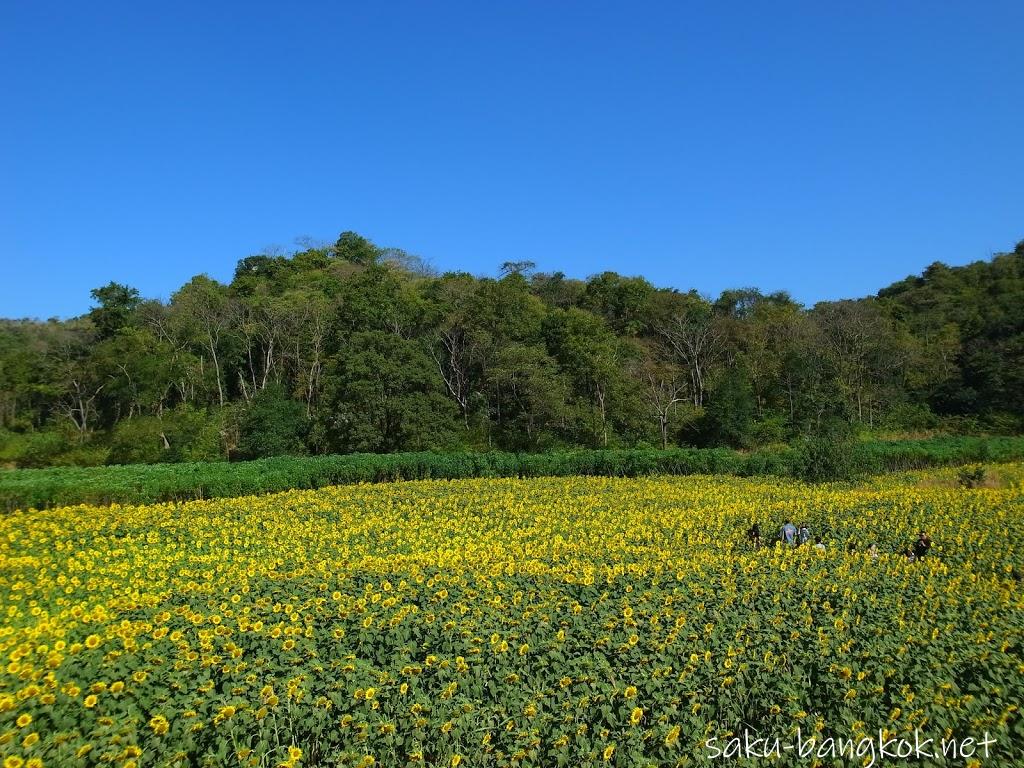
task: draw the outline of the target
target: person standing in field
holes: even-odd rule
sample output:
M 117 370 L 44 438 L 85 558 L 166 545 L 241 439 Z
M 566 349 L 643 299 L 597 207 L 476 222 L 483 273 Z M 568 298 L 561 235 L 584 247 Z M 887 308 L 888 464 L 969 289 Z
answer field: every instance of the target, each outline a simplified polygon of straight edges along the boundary
M 801 545 L 807 544 L 811 538 L 811 532 L 807 522 L 803 522 L 800 527 L 798 533 L 798 544 Z
M 796 527 L 788 518 L 780 530 L 780 541 L 789 546 L 795 546 L 798 532 Z
M 931 540 L 927 533 L 922 530 L 914 544 L 913 551 L 916 560 L 922 560 L 928 553 L 931 547 Z
M 760 527 L 758 522 L 754 522 L 747 532 L 747 537 L 753 549 L 759 549 L 761 546 L 761 536 Z

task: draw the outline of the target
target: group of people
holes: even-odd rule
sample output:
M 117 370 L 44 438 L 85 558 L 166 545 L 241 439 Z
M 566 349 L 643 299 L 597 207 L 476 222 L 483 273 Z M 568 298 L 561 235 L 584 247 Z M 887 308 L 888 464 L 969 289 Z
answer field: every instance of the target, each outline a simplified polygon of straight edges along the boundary
M 791 520 L 787 520 L 780 530 L 777 539 L 779 544 L 795 547 L 809 544 L 812 538 L 810 526 L 805 522 L 798 527 L 793 524 Z M 759 523 L 755 522 L 747 532 L 747 537 L 753 548 L 758 549 L 762 547 L 762 537 Z M 820 536 L 815 536 L 814 541 L 814 548 L 820 550 L 825 550 L 825 544 Z
M 812 536 L 810 527 L 806 521 L 797 526 L 788 518 L 779 531 L 775 541 L 777 546 L 799 547 L 810 544 Z M 902 553 L 908 560 L 913 561 L 924 559 L 929 553 L 932 543 L 930 536 L 922 529 L 913 544 L 907 547 Z M 759 522 L 754 522 L 747 532 L 747 538 L 753 549 L 758 549 L 763 546 Z M 827 549 L 821 536 L 815 536 L 813 545 L 814 549 L 823 552 Z M 867 553 L 874 559 L 878 559 L 879 553 L 877 543 L 872 543 L 867 549 Z M 851 541 L 847 551 L 855 551 L 856 547 Z

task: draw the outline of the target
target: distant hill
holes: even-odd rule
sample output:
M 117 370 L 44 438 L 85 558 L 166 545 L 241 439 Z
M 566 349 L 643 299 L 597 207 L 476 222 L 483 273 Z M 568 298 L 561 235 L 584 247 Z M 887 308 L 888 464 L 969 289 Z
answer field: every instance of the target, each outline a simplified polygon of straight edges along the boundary
M 286 255 L 262 254 L 241 259 L 229 285 L 198 275 L 163 302 L 145 299 L 132 287 L 111 283 L 93 290 L 94 309 L 69 321 L 0 321 L 0 462 L 17 466 L 205 460 L 291 454 L 477 449 L 538 452 L 561 447 L 723 446 L 750 448 L 814 434 L 842 436 L 856 431 L 1019 433 L 1024 427 L 1024 242 L 1012 252 L 959 268 L 938 263 L 867 298 L 800 306 L 787 295 L 737 287 L 716 297 L 654 286 L 645 279 L 605 272 L 583 280 L 537 271 L 531 261 L 506 262 L 498 279 L 435 273 L 418 258 L 346 231 L 332 244 Z

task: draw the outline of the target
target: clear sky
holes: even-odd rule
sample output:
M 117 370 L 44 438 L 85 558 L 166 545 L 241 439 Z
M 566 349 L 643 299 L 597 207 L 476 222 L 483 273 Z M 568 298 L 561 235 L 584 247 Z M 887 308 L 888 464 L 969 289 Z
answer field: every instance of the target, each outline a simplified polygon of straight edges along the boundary
M 89 308 L 89 289 L 114 279 L 163 299 L 196 272 L 228 280 L 238 259 L 276 244 L 289 250 L 299 235 L 330 241 L 347 229 L 424 256 L 438 268 L 493 275 L 504 260 L 533 259 L 541 269 L 582 277 L 607 269 L 646 276 L 656 284 L 715 294 L 727 286 L 787 289 L 802 302 L 867 294 L 936 260 L 959 265 L 1011 248 L 1024 236 L 1024 2 L 885 1 L 881 2 L 443 2 L 62 2 L 7 0 L 0 13 L 0 316 L 70 316 Z

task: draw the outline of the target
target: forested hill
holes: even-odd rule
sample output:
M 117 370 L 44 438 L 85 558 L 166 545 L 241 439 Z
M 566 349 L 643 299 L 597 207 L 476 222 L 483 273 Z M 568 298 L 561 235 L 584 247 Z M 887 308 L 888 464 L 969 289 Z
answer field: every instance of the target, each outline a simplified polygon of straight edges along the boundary
M 889 307 L 891 317 L 917 339 L 925 340 L 939 351 L 940 364 L 936 376 L 920 394 L 935 413 L 990 415 L 999 412 L 1016 415 L 1018 426 L 1024 406 L 1024 245 L 1022 241 L 1012 253 L 998 255 L 988 262 L 977 262 L 964 267 L 952 268 L 940 263 L 933 264 L 919 277 L 910 277 L 879 292 L 879 299 Z
M 840 434 L 870 430 L 1017 433 L 1024 429 L 1024 241 L 1012 252 L 960 268 L 937 264 L 868 298 L 800 306 L 785 294 L 737 288 L 714 299 L 607 272 L 582 280 L 536 271 L 530 262 L 506 263 L 495 280 L 461 273 L 435 274 L 416 258 L 346 231 L 333 246 L 309 248 L 288 256 L 258 255 L 241 260 L 229 285 L 197 275 L 164 303 L 145 299 L 133 288 L 112 283 L 92 291 L 95 307 L 85 316 L 67 321 L 0 321 L 0 463 L 19 466 L 174 461 L 311 453 L 381 452 L 466 448 L 535 451 L 572 446 L 678 445 L 752 447 L 810 434 Z

